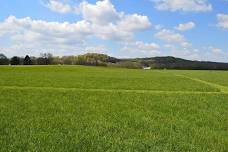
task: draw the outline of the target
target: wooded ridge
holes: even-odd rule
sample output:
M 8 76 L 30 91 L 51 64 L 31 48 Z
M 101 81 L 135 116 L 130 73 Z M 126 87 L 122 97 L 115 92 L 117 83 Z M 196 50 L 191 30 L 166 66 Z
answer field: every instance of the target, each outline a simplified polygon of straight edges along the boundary
M 178 58 L 170 56 L 160 57 L 141 58 L 137 58 L 121 59 L 109 56 L 105 54 L 92 53 L 88 53 L 83 55 L 71 56 L 63 56 L 61 57 L 57 56 L 53 56 L 53 55 L 49 53 L 45 53 L 40 55 L 40 57 L 35 57 L 26 55 L 25 57 L 19 57 L 15 56 L 9 59 L 4 54 L 0 54 L 0 65 L 79 65 L 98 66 L 102 66 L 121 67 L 126 68 L 141 69 L 145 67 L 150 67 L 153 69 L 170 69 L 203 70 L 228 70 L 228 63 L 224 63 L 204 61 L 195 61 Z

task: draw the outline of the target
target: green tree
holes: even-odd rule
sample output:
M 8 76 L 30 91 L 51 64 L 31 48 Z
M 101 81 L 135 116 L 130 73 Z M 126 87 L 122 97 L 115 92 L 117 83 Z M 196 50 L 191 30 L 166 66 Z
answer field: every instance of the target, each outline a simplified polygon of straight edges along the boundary
M 33 56 L 30 56 L 31 64 L 33 65 L 37 65 L 37 58 Z
M 19 65 L 20 63 L 20 58 L 16 56 L 15 56 L 13 57 L 12 57 L 10 62 L 12 66 L 13 65 Z
M 32 62 L 29 56 L 27 54 L 24 59 L 24 60 L 23 64 L 26 65 L 31 65 L 32 63 Z
M 62 58 L 58 56 L 53 56 L 52 63 L 52 64 L 56 65 L 63 64 Z
M 0 65 L 8 65 L 9 64 L 9 60 L 4 54 L 0 54 Z
M 38 59 L 37 58 L 37 63 L 40 65 L 48 65 L 53 64 L 53 55 L 49 53 L 43 53 L 43 55 L 42 53 Z
M 63 56 L 62 58 L 63 64 L 69 65 L 73 65 L 77 63 L 76 62 L 75 56 Z

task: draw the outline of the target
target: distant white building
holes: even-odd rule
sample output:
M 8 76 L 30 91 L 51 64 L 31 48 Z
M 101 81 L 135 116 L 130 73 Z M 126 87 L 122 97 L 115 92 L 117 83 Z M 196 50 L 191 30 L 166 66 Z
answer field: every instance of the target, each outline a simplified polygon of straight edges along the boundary
M 143 67 L 144 70 L 151 70 L 151 67 Z

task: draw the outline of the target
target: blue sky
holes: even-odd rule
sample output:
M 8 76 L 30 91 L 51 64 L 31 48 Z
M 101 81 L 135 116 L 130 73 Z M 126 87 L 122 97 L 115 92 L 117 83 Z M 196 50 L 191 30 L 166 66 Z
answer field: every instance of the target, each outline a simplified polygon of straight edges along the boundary
M 0 2 L 1 7 L 0 14 L 0 52 L 10 57 L 16 55 L 23 56 L 27 54 L 37 56 L 41 53 L 48 52 L 58 55 L 75 55 L 89 52 L 106 53 L 113 56 L 120 57 L 140 57 L 163 56 L 169 55 L 194 60 L 204 60 L 228 62 L 228 0 L 136 0 L 102 0 L 98 1 L 94 0 L 83 1 L 77 0 L 9 0 Z

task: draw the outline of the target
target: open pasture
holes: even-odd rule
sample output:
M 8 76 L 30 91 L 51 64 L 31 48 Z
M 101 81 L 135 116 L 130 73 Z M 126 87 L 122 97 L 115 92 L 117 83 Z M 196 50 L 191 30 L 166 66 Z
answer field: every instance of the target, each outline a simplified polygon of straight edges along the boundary
M 204 151 L 213 151 L 224 152 L 228 151 L 228 93 L 226 90 L 228 86 L 228 71 L 187 71 L 151 70 L 147 71 L 112 68 L 86 67 L 80 66 L 2 66 L 0 72 L 0 151 L 99 151 L 195 151 L 199 152 Z

